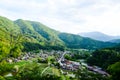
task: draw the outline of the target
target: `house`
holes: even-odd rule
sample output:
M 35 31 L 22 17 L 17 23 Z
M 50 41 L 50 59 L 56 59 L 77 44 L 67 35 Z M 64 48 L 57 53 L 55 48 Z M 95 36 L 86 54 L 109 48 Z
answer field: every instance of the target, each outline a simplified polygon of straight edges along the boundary
M 79 69 L 80 64 L 77 62 L 66 60 L 62 60 L 61 63 L 62 65 L 60 66 L 64 69 L 69 70 L 75 70 Z

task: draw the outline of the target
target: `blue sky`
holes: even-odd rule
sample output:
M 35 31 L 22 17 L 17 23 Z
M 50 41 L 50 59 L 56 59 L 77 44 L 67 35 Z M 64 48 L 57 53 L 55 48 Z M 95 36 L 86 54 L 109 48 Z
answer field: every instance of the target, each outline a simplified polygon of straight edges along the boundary
M 82 32 L 100 31 L 101 32 L 112 35 L 120 35 L 120 0 L 0 0 L 0 15 L 8 18 L 14 20 L 21 18 L 21 19 L 38 21 L 52 28 L 62 32 L 74 33 L 76 34 Z

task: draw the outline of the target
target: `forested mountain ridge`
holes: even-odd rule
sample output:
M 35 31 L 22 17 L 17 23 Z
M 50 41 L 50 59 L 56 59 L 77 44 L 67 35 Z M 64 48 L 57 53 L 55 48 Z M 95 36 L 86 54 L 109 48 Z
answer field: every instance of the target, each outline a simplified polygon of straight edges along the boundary
M 26 34 L 31 37 L 31 36 L 35 39 L 43 46 L 46 46 L 44 45 L 48 46 L 49 45 L 54 46 L 58 45 L 59 46 L 64 46 L 62 41 L 59 39 L 57 35 L 59 32 L 55 31 L 56 30 L 51 29 L 44 25 L 38 22 L 31 21 L 27 21 L 19 19 L 19 20 L 14 21 L 14 23 L 15 23 L 21 28 L 21 32 L 24 34 Z
M 97 49 L 101 48 L 108 47 L 115 45 L 115 44 L 109 42 L 105 42 L 99 41 L 84 37 L 82 37 L 78 35 L 65 33 L 60 33 L 59 35 L 60 39 L 62 39 L 65 43 L 67 46 L 67 47 L 72 48 L 78 48 L 91 49 Z
M 85 38 L 78 35 L 70 34 L 66 33 L 62 33 L 58 31 L 52 29 L 38 22 L 25 20 L 19 19 L 15 21 L 12 21 L 4 17 L 0 17 L 0 29 L 5 31 L 7 33 L 0 34 L 1 35 L 11 34 L 16 36 L 16 34 L 22 34 L 24 37 L 25 38 L 22 43 L 24 48 L 24 50 L 28 50 L 29 52 L 29 50 L 44 49 L 59 49 L 63 50 L 65 47 L 70 48 L 80 48 L 91 49 L 95 49 L 107 47 L 115 45 L 114 43 L 108 43 L 100 41 L 94 40 L 89 38 Z M 1 39 L 8 38 L 10 37 L 5 36 L 1 37 Z

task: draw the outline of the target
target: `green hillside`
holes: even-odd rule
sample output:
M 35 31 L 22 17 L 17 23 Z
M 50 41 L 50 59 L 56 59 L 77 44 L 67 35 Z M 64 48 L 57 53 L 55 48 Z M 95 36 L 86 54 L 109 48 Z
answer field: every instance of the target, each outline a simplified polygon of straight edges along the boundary
M 38 22 L 23 20 L 20 19 L 13 22 L 19 26 L 22 33 L 23 34 L 28 35 L 26 36 L 30 36 L 28 37 L 34 39 L 33 41 L 34 41 L 41 45 L 43 47 L 39 47 L 45 49 L 51 48 L 54 49 L 56 48 L 56 49 L 62 46 L 63 47 L 64 46 L 63 42 L 59 39 L 57 35 L 59 32 L 56 31 L 51 29 L 44 25 Z
M 71 34 L 65 33 L 60 33 L 59 35 L 60 39 L 62 39 L 65 43 L 67 46 L 67 47 L 72 48 L 78 48 L 91 49 L 97 49 L 106 47 L 110 46 L 108 47 L 115 45 L 115 44 L 107 42 L 103 42 L 94 40 L 89 38 L 82 37 L 78 35 Z
M 4 17 L 0 17 L 0 28 L 2 32 L 0 34 L 0 39 L 4 39 L 4 41 L 7 40 L 8 44 L 10 40 L 8 40 L 12 37 L 16 39 L 13 40 L 17 39 L 17 36 L 20 35 L 24 37 L 22 42 L 21 43 L 23 47 L 24 52 L 25 51 L 29 51 L 41 49 L 48 49 L 63 50 L 66 48 L 64 47 L 71 48 L 75 48 L 79 49 L 80 48 L 91 49 L 95 49 L 102 48 L 115 45 L 114 43 L 107 43 L 94 40 L 89 38 L 85 38 L 78 35 L 70 34 L 66 33 L 62 33 L 52 29 L 38 22 L 25 20 L 19 19 L 15 21 L 10 20 Z M 2 44 L 2 41 L 1 42 Z

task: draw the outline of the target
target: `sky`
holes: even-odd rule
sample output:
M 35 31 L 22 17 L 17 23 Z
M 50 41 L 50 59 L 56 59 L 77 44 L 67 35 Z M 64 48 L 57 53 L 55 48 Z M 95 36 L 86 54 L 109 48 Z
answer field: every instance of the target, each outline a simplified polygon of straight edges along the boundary
M 36 21 L 40 22 L 48 26 L 49 27 L 62 32 L 72 33 L 75 34 L 83 32 L 88 32 L 97 31 L 102 32 L 106 34 L 113 35 L 120 35 L 120 0 L 0 0 L 0 16 L 3 16 L 8 18 L 12 20 L 20 19 Z

